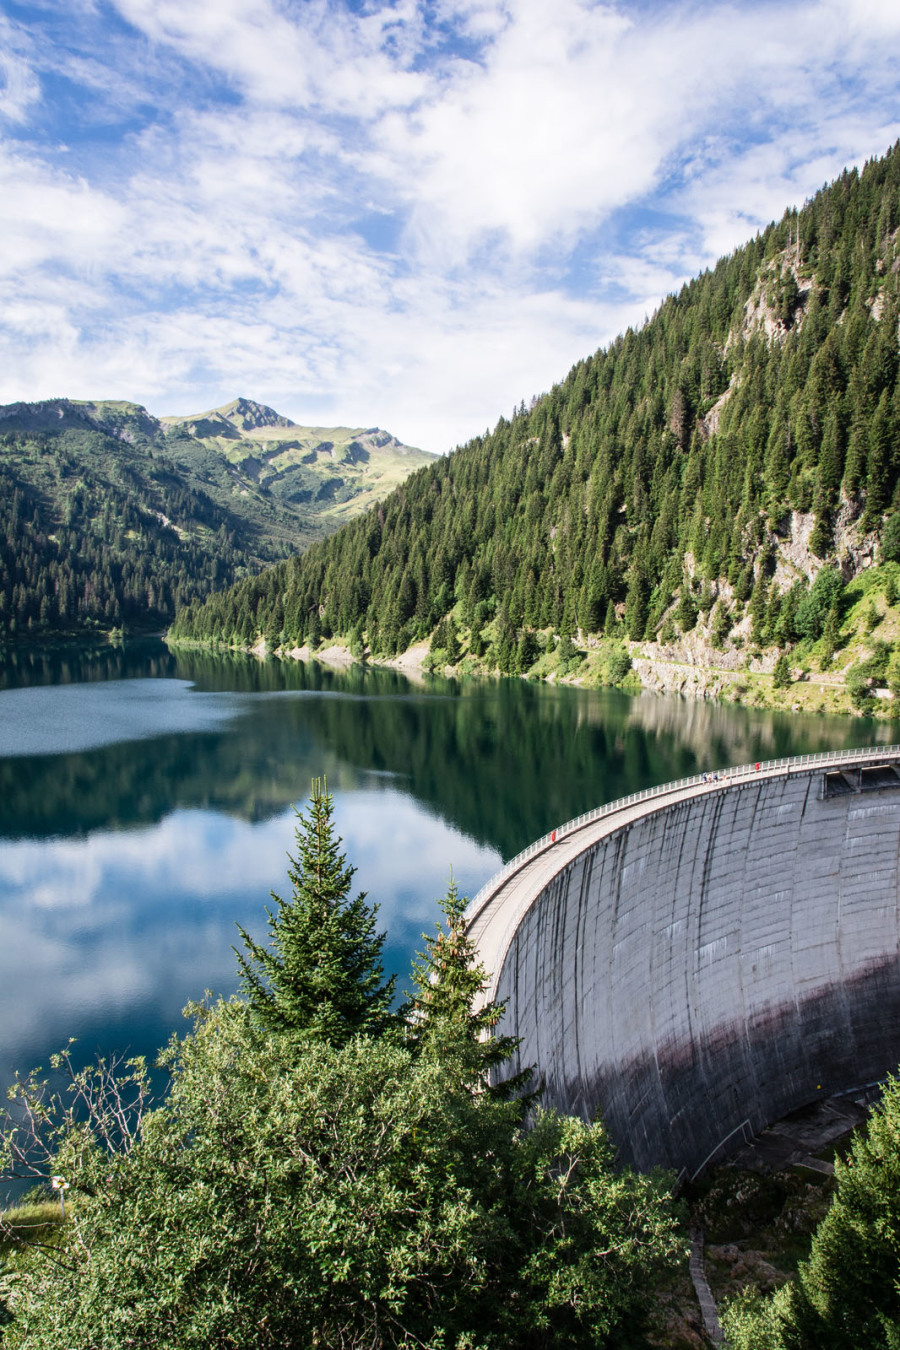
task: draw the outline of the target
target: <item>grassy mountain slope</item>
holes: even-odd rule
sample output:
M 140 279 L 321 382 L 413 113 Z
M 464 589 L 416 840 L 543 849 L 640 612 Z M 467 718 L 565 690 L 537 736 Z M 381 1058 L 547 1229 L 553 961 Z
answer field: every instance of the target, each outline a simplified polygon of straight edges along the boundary
M 846 584 L 869 569 L 878 555 L 900 558 L 900 492 L 900 385 L 898 381 L 900 147 L 887 155 L 841 178 L 665 301 L 650 321 L 577 365 L 561 385 L 447 458 L 414 475 L 381 505 L 295 559 L 179 615 L 175 636 L 248 644 L 262 632 L 275 647 L 363 631 L 373 652 L 391 655 L 430 635 L 439 660 L 467 660 L 510 673 L 543 672 L 537 660 L 549 646 L 556 668 L 571 671 L 594 640 L 613 638 L 672 647 L 698 632 L 725 661 L 774 663 L 776 652 L 800 650 L 821 667 L 841 652 L 847 608 Z
M 332 529 L 378 501 L 415 469 L 433 461 L 433 455 L 405 445 L 382 429 L 303 427 L 250 400 L 240 398 L 219 409 L 187 418 L 165 417 L 159 420 L 170 434 L 188 435 L 219 455 L 270 500 L 281 505 L 306 508 L 320 525 Z
M 201 419 L 156 419 L 135 403 L 54 400 L 33 404 L 19 403 L 0 408 L 0 638 L 97 627 L 162 625 L 171 620 L 176 607 L 292 553 L 337 527 L 401 481 L 411 469 L 434 458 L 376 430 L 333 433 L 297 427 L 264 406 L 242 399 Z M 195 435 L 190 428 L 197 421 L 217 427 L 216 435 Z

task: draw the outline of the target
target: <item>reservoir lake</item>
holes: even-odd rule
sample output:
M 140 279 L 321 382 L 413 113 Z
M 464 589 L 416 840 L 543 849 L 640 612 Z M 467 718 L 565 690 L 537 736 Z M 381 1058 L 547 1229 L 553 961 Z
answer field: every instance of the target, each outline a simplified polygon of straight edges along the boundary
M 309 663 L 169 650 L 159 641 L 118 648 L 18 651 L 0 660 L 0 1089 L 76 1036 L 78 1056 L 153 1053 L 185 1025 L 180 1010 L 207 990 L 228 996 L 236 990 L 236 922 L 262 939 L 271 889 L 288 898 L 287 857 L 294 839 L 294 805 L 304 805 L 313 776 L 325 775 L 336 804 L 335 822 L 359 886 L 379 905 L 379 924 L 387 931 L 386 964 L 406 989 L 411 958 L 437 917 L 435 898 L 446 890 L 451 868 L 462 893 L 472 896 L 504 862 L 542 833 L 593 807 L 660 782 L 759 759 L 893 741 L 897 726 L 860 719 L 792 715 L 655 695 L 555 687 L 519 681 L 416 679 L 379 667 L 336 670 Z

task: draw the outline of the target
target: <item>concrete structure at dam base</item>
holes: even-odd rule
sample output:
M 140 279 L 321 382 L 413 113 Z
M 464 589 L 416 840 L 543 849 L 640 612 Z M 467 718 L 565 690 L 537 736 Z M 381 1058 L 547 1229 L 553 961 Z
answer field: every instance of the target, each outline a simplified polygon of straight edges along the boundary
M 534 1065 L 545 1085 L 543 1103 L 588 1119 L 601 1115 L 622 1159 L 645 1170 L 661 1164 L 692 1178 L 774 1121 L 819 1097 L 864 1089 L 900 1064 L 900 747 L 788 759 L 705 775 L 612 803 L 553 832 L 505 867 L 470 904 L 468 926 L 492 979 L 489 995 L 507 1006 L 500 1030 L 521 1039 L 517 1065 Z

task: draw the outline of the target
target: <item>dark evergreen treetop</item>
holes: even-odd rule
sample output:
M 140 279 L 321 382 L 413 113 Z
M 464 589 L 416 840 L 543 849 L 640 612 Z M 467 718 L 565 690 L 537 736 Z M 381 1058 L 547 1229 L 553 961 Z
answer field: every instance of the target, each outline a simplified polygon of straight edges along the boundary
M 272 892 L 277 911 L 268 911 L 269 945 L 258 943 L 238 926 L 247 954 L 237 952 L 243 990 L 256 1019 L 274 1032 L 305 1032 L 339 1047 L 357 1034 L 378 1035 L 393 1024 L 394 977 L 385 981 L 382 958 L 385 935 L 375 931 L 377 907 L 367 904 L 365 892 L 349 897 L 355 869 L 348 865 L 333 827 L 333 799 L 321 780 L 314 780 L 307 813 L 297 812 L 296 858 L 291 857 L 288 875 L 294 889 L 288 902 Z
M 854 169 L 666 300 L 652 319 L 576 365 L 562 384 L 444 459 L 412 476 L 380 505 L 301 555 L 178 613 L 174 635 L 249 646 L 259 635 L 290 646 L 363 627 L 373 652 L 391 654 L 428 635 L 455 605 L 475 651 L 482 625 L 493 619 L 494 660 L 499 669 L 515 669 L 521 632 L 549 627 L 559 634 L 597 633 L 624 620 L 630 637 L 652 636 L 689 578 L 740 604 L 751 601 L 755 633 L 791 642 L 798 599 L 771 585 L 777 549 L 790 533 L 792 511 L 814 520 L 811 548 L 819 560 L 835 557 L 835 523 L 855 520 L 861 533 L 881 531 L 886 514 L 900 505 L 900 384 L 898 380 L 900 145 L 859 172 Z M 678 620 L 688 624 L 697 608 L 689 595 Z
M 424 935 L 425 948 L 413 964 L 414 992 L 401 1013 L 409 1025 L 408 1042 L 418 1050 L 441 1052 L 442 1044 L 464 1041 L 469 1042 L 468 1070 L 473 1087 L 478 1090 L 488 1089 L 503 1097 L 524 1092 L 533 1074 L 530 1069 L 502 1078 L 503 1069 L 517 1052 L 518 1040 L 505 1034 L 494 1034 L 503 1016 L 504 1006 L 484 999 L 490 977 L 480 960 L 466 924 L 466 898 L 460 896 L 452 875 L 446 895 L 439 902 L 445 921 L 437 925 L 435 935 Z M 530 1102 L 532 1097 L 522 1096 L 523 1106 Z
M 194 1028 L 182 1041 L 173 1036 L 159 1060 L 171 1075 L 162 1099 L 151 1106 L 144 1060 L 74 1069 L 66 1053 L 51 1062 L 66 1075 L 60 1088 L 39 1070 L 16 1082 L 11 1108 L 0 1112 L 0 1182 L 64 1175 L 69 1198 L 53 1229 L 14 1209 L 0 1216 L 0 1242 L 13 1240 L 9 1274 L 0 1267 L 0 1337 L 5 1350 L 89 1350 L 162 1346 L 188 1350 L 332 1350 L 612 1350 L 644 1344 L 654 1287 L 688 1255 L 667 1174 L 642 1175 L 620 1165 L 603 1126 L 538 1110 L 525 1130 L 522 1103 L 482 1089 L 488 1051 L 477 1038 L 490 1021 L 472 1008 L 484 974 L 467 966 L 471 952 L 455 887 L 444 904 L 451 931 L 434 940 L 422 971 L 434 996 L 420 988 L 421 1040 L 406 1043 L 389 1011 L 391 985 L 383 983 L 372 908 L 348 898 L 352 876 L 332 827 L 330 798 L 318 782 L 297 830 L 298 859 L 290 864 L 295 898 L 270 916 L 271 950 L 249 940 L 242 966 L 248 999 L 191 1006 Z
M 808 1257 L 800 1263 L 795 1277 L 770 1296 L 733 1300 L 724 1315 L 729 1345 L 736 1350 L 879 1350 L 894 1350 L 900 1342 L 900 1293 L 897 1276 L 897 1254 L 900 1243 L 900 1080 L 889 1074 L 879 1104 L 872 1109 L 866 1128 L 855 1131 L 848 1156 L 835 1155 L 835 1192 L 829 1210 L 815 1232 Z

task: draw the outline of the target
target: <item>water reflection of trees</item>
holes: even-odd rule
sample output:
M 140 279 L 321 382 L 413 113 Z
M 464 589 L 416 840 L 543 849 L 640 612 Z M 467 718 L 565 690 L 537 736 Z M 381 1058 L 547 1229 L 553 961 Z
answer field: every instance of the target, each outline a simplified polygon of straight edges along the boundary
M 69 684 L 141 677 L 146 678 L 171 678 L 176 672 L 176 658 L 161 641 L 151 638 L 123 645 L 112 644 L 105 639 L 95 644 L 84 641 L 61 641 L 55 644 L 42 644 L 0 647 L 0 690 L 39 685 Z
M 75 835 L 99 828 L 152 824 L 175 807 L 208 807 L 257 821 L 305 798 L 311 775 L 326 772 L 334 789 L 359 787 L 369 774 L 386 775 L 454 827 L 509 856 L 554 825 L 596 805 L 650 785 L 735 762 L 868 743 L 877 729 L 857 720 L 772 714 L 659 696 L 630 697 L 613 690 L 583 691 L 550 688 L 511 680 L 466 682 L 430 680 L 420 688 L 394 670 L 355 667 L 339 672 L 316 663 L 260 661 L 245 657 L 147 648 L 141 653 L 113 652 L 83 666 L 85 679 L 164 674 L 191 680 L 202 691 L 271 695 L 250 701 L 226 728 L 106 746 L 80 754 L 0 761 L 0 828 L 5 836 Z

